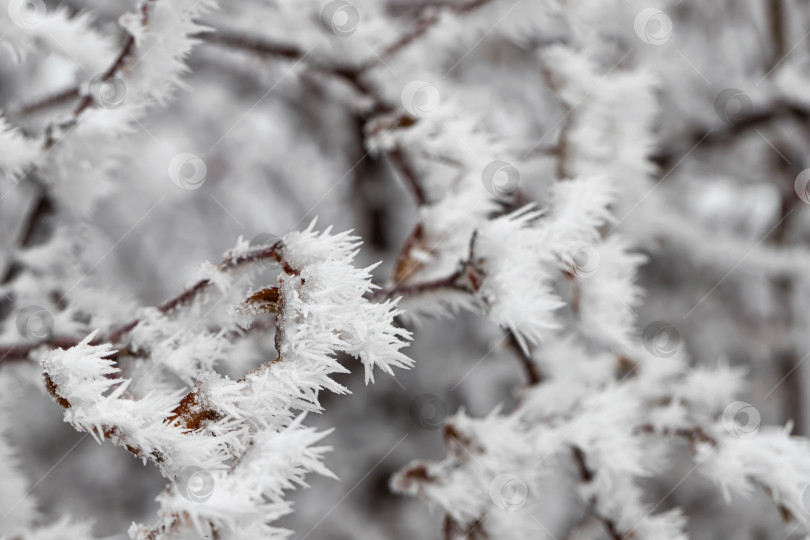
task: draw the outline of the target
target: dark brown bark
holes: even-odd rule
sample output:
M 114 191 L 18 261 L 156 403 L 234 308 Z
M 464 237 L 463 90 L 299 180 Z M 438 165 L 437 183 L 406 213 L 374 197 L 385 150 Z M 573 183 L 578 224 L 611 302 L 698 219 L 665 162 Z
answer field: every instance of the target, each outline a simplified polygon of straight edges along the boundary
M 527 384 L 531 386 L 541 384 L 545 379 L 539 367 L 531 355 L 525 352 L 521 346 L 514 332 L 510 330 L 507 333 L 510 346 L 519 360 L 524 370 L 527 380 Z
M 409 187 L 418 206 L 424 205 L 427 201 L 422 185 L 417 179 L 417 175 L 409 159 L 401 148 L 398 147 L 388 153 L 391 162 L 398 171 L 408 187 Z

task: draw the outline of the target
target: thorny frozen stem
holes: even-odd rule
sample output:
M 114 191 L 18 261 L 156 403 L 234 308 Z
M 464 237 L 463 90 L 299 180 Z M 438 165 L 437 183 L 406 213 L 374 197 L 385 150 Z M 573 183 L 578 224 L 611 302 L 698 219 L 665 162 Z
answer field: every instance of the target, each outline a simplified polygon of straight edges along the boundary
M 235 257 L 227 257 L 216 267 L 221 271 L 225 272 L 247 264 L 264 260 L 271 260 L 282 263 L 281 253 L 283 249 L 283 245 L 280 240 L 271 246 L 252 250 L 242 255 Z M 199 281 L 182 293 L 158 306 L 157 309 L 163 314 L 168 314 L 179 308 L 192 302 L 213 284 L 207 278 Z M 137 326 L 140 320 L 136 319 L 112 332 L 106 341 L 115 343 Z
M 282 263 L 283 244 L 279 241 L 270 246 L 256 249 L 235 257 L 226 257 L 217 267 L 221 272 L 229 271 L 250 263 L 268 260 Z M 30 352 L 44 345 L 48 345 L 59 348 L 69 348 L 78 344 L 80 340 L 70 337 L 58 336 L 42 342 L 29 343 L 0 346 L 0 363 L 25 359 Z M 212 286 L 212 282 L 207 279 L 203 279 L 181 293 L 160 305 L 156 309 L 163 314 L 169 314 L 178 309 L 191 303 Z M 112 331 L 107 337 L 98 338 L 95 342 L 119 343 L 123 337 L 129 333 L 140 323 L 140 319 L 135 319 Z
M 220 414 L 204 405 L 201 382 L 194 385 L 165 419 L 164 422 L 170 424 L 179 424 L 190 432 L 200 429 L 208 422 L 219 420 Z M 253 250 L 235 257 L 226 257 L 219 266 L 219 270 L 227 270 L 239 267 L 250 262 L 272 259 L 281 264 L 285 272 L 294 276 L 298 272 L 285 263 L 282 257 L 283 243 L 279 241 L 271 246 Z M 211 286 L 209 280 L 201 280 L 196 285 L 158 307 L 161 312 L 166 313 L 190 302 L 199 295 L 201 291 Z M 280 349 L 280 339 L 283 334 L 278 327 L 283 307 L 283 298 L 279 295 L 277 289 L 267 289 L 264 299 L 274 297 L 278 304 L 278 311 L 276 317 L 276 348 Z M 58 387 L 46 372 L 45 377 L 46 389 L 59 405 L 66 409 L 72 406 L 60 393 Z M 111 438 L 119 435 L 115 427 L 101 431 L 104 438 Z M 141 449 L 127 445 L 125 448 L 137 457 L 144 457 L 145 453 Z M 116 331 L 121 335 L 124 328 L 128 332 L 140 322 L 136 320 Z M 158 464 L 163 458 L 158 454 L 149 454 Z M 257 370 L 264 369 L 272 362 L 260 365 Z

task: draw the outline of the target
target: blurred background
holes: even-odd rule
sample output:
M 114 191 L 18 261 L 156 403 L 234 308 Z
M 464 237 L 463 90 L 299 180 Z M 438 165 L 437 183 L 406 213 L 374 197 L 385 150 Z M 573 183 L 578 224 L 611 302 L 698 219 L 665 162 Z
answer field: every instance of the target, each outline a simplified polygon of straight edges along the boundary
M 12 280 L 22 237 L 31 249 L 59 234 L 80 267 L 93 269 L 86 287 L 114 291 L 135 305 L 157 305 L 195 281 L 202 261 L 217 262 L 238 238 L 272 238 L 306 226 L 317 215 L 319 225 L 354 230 L 364 241 L 359 263 L 383 262 L 373 271 L 379 284 L 387 283 L 401 247 L 421 217 L 413 196 L 388 156 L 367 141 L 368 106 L 347 81 L 317 68 L 317 64 L 377 62 L 364 81 L 395 104 L 409 80 L 434 82 L 443 103 L 450 103 L 496 138 L 520 173 L 520 190 L 528 200 L 541 201 L 558 175 L 559 137 L 570 117 L 545 77 L 541 51 L 552 43 L 585 43 L 605 71 L 651 70 L 658 80 L 654 152 L 656 198 L 679 217 L 655 228 L 646 225 L 654 206 L 627 215 L 618 230 L 634 239 L 649 258 L 638 279 L 647 292 L 637 314 L 639 333 L 652 321 L 666 321 L 677 329 L 679 341 L 696 365 L 725 361 L 749 369 L 750 393 L 742 398 L 758 407 L 764 422 L 794 423 L 794 433 L 806 435 L 810 427 L 807 310 L 808 284 L 803 264 L 810 259 L 810 199 L 801 175 L 810 165 L 810 1 L 770 0 L 566 3 L 504 0 L 509 15 L 498 21 L 440 4 L 398 0 L 379 5 L 349 4 L 359 21 L 348 37 L 322 25 L 324 3 L 226 2 L 203 23 L 215 29 L 295 46 L 307 56 L 265 54 L 204 39 L 188 57 L 187 86 L 167 105 L 154 108 L 117 144 L 121 154 L 110 173 L 112 191 L 89 210 L 74 210 L 55 197 L 34 231 L 25 231 L 28 218 L 42 203 L 36 182 L 7 177 L 0 198 L 0 265 Z M 364 387 L 361 369 L 337 378 L 353 395 L 321 397 L 325 412 L 308 423 L 335 429 L 326 463 L 341 481 L 311 477 L 311 488 L 294 493 L 296 511 L 280 524 L 294 529 L 296 540 L 440 538 L 441 517 L 417 500 L 391 494 L 389 476 L 415 458 L 439 459 L 444 453 L 438 430 L 444 418 L 460 409 L 479 417 L 501 404 L 508 408 L 524 378 L 520 366 L 492 323 L 469 313 L 450 320 L 406 321 L 416 336 L 407 353 L 416 360 L 415 368 Z M 151 523 L 164 482 L 157 471 L 110 444 L 100 445 L 62 422 L 62 412 L 46 394 L 34 363 L 6 362 L 0 366 L 13 381 L 1 399 L 11 419 L 9 438 L 18 451 L 42 512 L 55 519 L 66 513 L 96 520 L 96 533 L 123 539 L 131 521 Z M 0 106 L 9 122 L 35 137 L 76 103 L 68 98 L 30 110 L 26 108 L 94 76 L 57 47 L 16 61 L 12 52 L 0 49 Z M 706 481 L 695 475 L 669 493 L 670 485 L 649 486 L 665 500 L 660 509 L 681 504 L 692 518 L 692 538 L 773 538 L 780 516 L 756 495 L 728 506 Z M 119 44 L 123 38 L 116 19 L 134 7 L 128 0 L 72 0 L 46 3 L 47 9 L 94 14 L 93 26 Z M 173 157 L 181 153 L 197 155 L 205 164 L 205 180 L 193 189 L 179 189 L 167 172 Z M 426 14 L 441 14 L 439 22 L 398 54 L 382 55 L 386 46 L 426 21 Z M 3 310 L 3 343 L 19 342 L 10 299 Z M 272 340 L 258 337 L 245 346 L 258 362 L 273 355 Z M 639 20 L 640 11 L 651 6 L 660 11 Z

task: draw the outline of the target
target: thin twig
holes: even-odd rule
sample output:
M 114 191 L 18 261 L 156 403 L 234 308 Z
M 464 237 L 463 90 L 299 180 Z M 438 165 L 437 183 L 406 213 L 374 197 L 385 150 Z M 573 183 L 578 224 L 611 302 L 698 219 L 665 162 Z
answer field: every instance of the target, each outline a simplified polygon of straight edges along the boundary
M 16 242 L 17 248 L 26 248 L 31 246 L 42 227 L 44 222 L 54 213 L 54 206 L 51 198 L 45 185 L 37 179 L 33 171 L 29 171 L 27 175 L 31 184 L 33 184 L 37 192 L 32 203 L 22 226 L 21 232 Z M 0 279 L 0 285 L 9 283 L 16 275 L 19 268 L 12 255 L 11 260 L 2 276 Z
M 473 0 L 463 3 L 436 2 L 423 4 L 420 9 L 416 24 L 409 30 L 384 49 L 364 66 L 365 70 L 382 64 L 384 60 L 396 54 L 407 47 L 425 34 L 439 22 L 441 10 L 445 10 L 457 15 L 461 15 L 475 10 L 491 2 L 493 0 Z
M 543 383 L 545 378 L 536 362 L 523 348 L 520 344 L 513 330 L 507 330 L 508 337 L 510 346 L 521 363 L 525 373 L 528 385 L 532 386 Z
M 17 110 L 13 112 L 12 116 L 16 118 L 20 118 L 35 114 L 48 109 L 58 107 L 80 97 L 80 91 L 78 86 L 74 86 L 36 101 L 20 106 Z
M 422 206 L 427 202 L 425 193 L 420 183 L 409 159 L 401 148 L 397 147 L 389 152 L 389 157 L 392 163 L 399 172 L 411 190 L 418 206 Z
M 595 474 L 588 468 L 584 451 L 577 446 L 571 446 L 571 453 L 581 481 L 586 484 L 593 481 Z M 595 496 L 590 502 L 593 512 L 593 517 L 601 523 L 612 540 L 622 540 L 623 535 L 619 533 L 619 529 L 613 520 L 596 512 L 595 509 L 597 502 Z
M 17 344 L 0 346 L 0 364 L 11 361 L 26 359 L 29 353 L 42 346 L 50 346 L 60 348 L 68 348 L 76 345 L 81 341 L 70 337 L 58 336 L 42 342 Z M 216 267 L 221 271 L 229 271 L 247 264 L 264 260 L 272 260 L 282 264 L 283 244 L 279 241 L 271 246 L 255 249 L 235 257 L 227 257 Z M 178 295 L 159 305 L 156 309 L 163 314 L 169 314 L 179 308 L 191 303 L 212 286 L 212 282 L 206 278 L 198 282 Z M 93 343 L 119 343 L 123 337 L 133 330 L 142 320 L 135 319 L 111 331 L 108 336 L 97 338 Z
M 269 56 L 302 63 L 312 70 L 319 73 L 334 77 L 345 82 L 361 95 L 372 101 L 371 114 L 378 114 L 391 111 L 395 108 L 363 79 L 364 67 L 324 63 L 309 57 L 308 53 L 296 45 L 273 41 L 262 38 L 220 29 L 214 32 L 201 32 L 192 36 L 206 43 L 251 53 L 263 57 Z
M 728 143 L 762 126 L 786 119 L 794 119 L 804 124 L 810 121 L 810 111 L 800 106 L 783 102 L 776 102 L 767 108 L 752 112 L 723 128 L 707 129 L 701 128 L 683 136 L 684 145 L 678 149 L 672 150 L 670 145 L 666 149 L 652 156 L 651 160 L 659 166 L 661 170 L 669 171 L 688 154 L 688 150 L 698 144 L 704 149 Z
M 382 300 L 399 296 L 411 296 L 435 291 L 443 289 L 452 289 L 470 293 L 470 289 L 459 282 L 459 280 L 464 274 L 466 269 L 466 265 L 461 265 L 459 269 L 447 276 L 433 280 L 415 283 L 400 283 L 391 287 L 378 289 L 366 294 L 365 297 L 370 300 Z

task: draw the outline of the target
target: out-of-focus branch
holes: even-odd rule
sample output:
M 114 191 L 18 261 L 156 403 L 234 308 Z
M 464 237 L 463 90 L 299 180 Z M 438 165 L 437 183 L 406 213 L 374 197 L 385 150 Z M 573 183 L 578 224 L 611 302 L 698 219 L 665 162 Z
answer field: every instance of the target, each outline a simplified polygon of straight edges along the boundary
M 702 128 L 678 137 L 685 142 L 676 148 L 666 145 L 664 149 L 651 157 L 651 160 L 659 166 L 661 170 L 668 171 L 676 164 L 686 157 L 691 148 L 699 143 L 701 148 L 704 149 L 728 143 L 741 136 L 749 133 L 756 129 L 780 120 L 794 119 L 802 123 L 810 122 L 810 111 L 797 105 L 783 102 L 776 102 L 768 108 L 753 112 L 723 128 L 710 129 Z
M 472 0 L 460 3 L 444 2 L 427 2 L 421 5 L 416 24 L 392 43 L 386 47 L 372 60 L 364 66 L 368 68 L 378 66 L 387 58 L 396 54 L 417 40 L 437 24 L 440 19 L 440 11 L 445 10 L 457 15 L 461 15 L 475 10 L 491 2 L 493 0 Z
M 70 120 L 60 125 L 65 127 L 75 123 L 83 112 L 96 104 L 91 93 L 81 95 L 80 87 L 76 86 L 36 102 L 24 106 L 17 112 L 15 116 L 24 116 L 61 105 L 74 99 L 80 98 L 78 103 L 74 109 Z M 20 247 L 27 247 L 31 242 L 42 220 L 53 213 L 53 203 L 44 185 L 40 182 L 34 181 L 38 189 L 37 198 L 27 219 L 20 242 Z M 130 34 L 126 38 L 122 47 L 113 62 L 101 76 L 101 81 L 105 82 L 110 80 L 122 70 L 133 53 L 135 48 L 135 37 Z M 142 0 L 140 7 L 142 25 L 146 26 L 149 20 L 150 6 L 158 0 Z M 46 149 L 51 148 L 56 142 L 52 135 L 57 124 L 51 123 L 46 126 L 44 144 Z M 0 279 L 0 283 L 4 284 L 12 279 L 16 270 L 16 266 L 12 263 Z M 0 348 L 0 362 L 7 357 L 3 348 Z M 27 177 L 34 178 L 30 170 Z
M 474 520 L 471 524 L 465 527 L 459 523 L 451 516 L 448 513 L 443 520 L 442 529 L 442 536 L 444 540 L 456 540 L 460 539 L 467 540 L 488 540 L 490 536 L 483 525 L 483 518 Z
M 803 435 L 805 431 L 805 413 L 803 405 L 804 385 L 800 367 L 801 355 L 790 343 L 779 343 L 775 349 L 773 354 L 778 373 L 784 389 L 784 408 L 787 413 L 787 419 L 794 423 L 794 435 Z M 775 228 L 767 240 L 769 244 L 779 247 L 786 246 L 792 221 L 789 219 L 798 205 L 803 203 L 795 194 L 794 180 L 801 171 L 802 155 L 783 144 L 778 159 L 774 158 L 774 168 L 780 172 L 777 178 L 780 195 L 780 216 Z M 788 335 L 795 324 L 793 309 L 793 292 L 795 288 L 794 279 L 786 276 L 775 280 L 775 293 L 783 310 L 783 324 L 784 330 Z M 788 154 L 792 159 L 788 162 L 782 155 Z M 774 0 L 774 4 L 779 4 L 779 0 Z
M 25 104 L 19 107 L 11 116 L 20 118 L 35 114 L 53 108 L 58 107 L 67 103 L 80 97 L 80 91 L 78 86 L 74 86 L 63 90 L 57 93 L 48 96 L 40 100 Z
M 63 336 L 56 336 L 44 342 L 30 343 L 25 343 L 0 346 L 0 364 L 9 362 L 22 360 L 26 359 L 29 353 L 44 345 L 48 345 L 57 348 L 67 348 L 75 346 L 79 341 L 71 337 Z
M 582 449 L 576 446 L 571 446 L 571 453 L 581 481 L 586 484 L 592 482 L 594 478 L 594 473 L 587 466 L 585 454 Z M 591 515 L 602 524 L 611 540 L 622 540 L 625 536 L 620 534 L 616 523 L 612 520 L 594 511 Z M 595 507 L 597 502 L 595 499 L 590 502 L 592 507 Z
M 436 24 L 439 18 L 436 8 L 432 6 L 428 6 L 421 11 L 413 28 L 401 36 L 395 41 L 386 47 L 373 59 L 365 65 L 369 68 L 374 67 L 380 64 L 387 58 L 394 55 L 414 42 Z
M 770 70 L 774 69 L 781 61 L 784 58 L 786 49 L 786 36 L 783 0 L 770 0 L 768 3 L 768 12 L 771 35 L 773 46 L 773 55 L 771 61 Z
M 426 196 L 420 182 L 418 181 L 417 176 L 409 159 L 401 148 L 398 147 L 388 153 L 392 163 L 406 181 L 412 192 L 418 206 L 421 206 L 426 203 Z
M 20 248 L 26 248 L 32 245 L 37 235 L 41 230 L 45 221 L 54 214 L 54 206 L 51 198 L 45 185 L 36 178 L 36 174 L 33 170 L 28 172 L 27 177 L 36 190 L 32 203 L 23 223 L 20 234 L 16 241 L 16 245 Z M 19 270 L 18 264 L 14 261 L 12 253 L 10 262 L 5 271 L 0 279 L 0 286 L 9 283 L 15 276 Z
M 533 386 L 542 383 L 545 379 L 539 367 L 532 357 L 521 346 L 515 334 L 512 330 L 508 330 L 507 333 L 510 348 L 512 349 L 519 360 L 525 372 L 528 385 Z
M 56 128 L 67 128 L 75 124 L 83 112 L 90 108 L 95 106 L 96 102 L 91 92 L 83 95 L 77 86 L 74 93 L 80 97 L 70 119 L 64 122 L 48 124 L 45 129 L 45 140 L 44 144 L 46 149 L 51 148 L 56 142 L 53 135 Z M 109 67 L 99 78 L 102 83 L 112 80 L 126 65 L 134 53 L 136 45 L 135 37 L 130 34 L 126 37 L 119 53 Z M 141 23 L 144 27 L 148 25 L 151 6 L 158 0 L 142 0 L 140 5 Z M 27 109 L 41 110 L 44 102 L 27 105 Z M 61 100 L 54 101 L 50 97 L 46 102 L 50 101 L 52 105 L 62 104 Z M 69 95 L 74 89 L 67 89 L 63 91 L 63 95 Z
M 333 76 L 347 83 L 362 95 L 372 100 L 375 113 L 386 112 L 394 109 L 361 78 L 365 68 L 324 63 L 310 58 L 305 51 L 296 45 L 280 42 L 223 29 L 211 32 L 200 32 L 191 36 L 208 44 L 245 52 L 263 57 L 274 57 L 294 62 L 301 62 L 309 68 L 322 74 Z M 80 96 L 79 86 L 66 89 L 54 96 L 22 106 L 15 115 L 19 117 L 60 105 L 69 100 Z M 118 57 L 102 77 L 103 81 L 111 79 L 124 67 L 127 59 L 132 53 L 134 44 L 128 39 Z M 74 118 L 93 104 L 92 96 L 84 96 L 74 110 Z
M 634 434 L 644 434 L 666 436 L 672 436 L 682 438 L 689 442 L 692 454 L 696 453 L 696 445 L 699 443 L 707 443 L 714 447 L 719 444 L 717 440 L 706 432 L 704 428 L 698 425 L 686 428 L 679 428 L 673 429 L 667 428 L 657 429 L 651 424 L 643 424 L 634 429 Z
M 531 386 L 542 384 L 545 380 L 536 363 L 524 350 L 520 345 L 514 333 L 510 330 L 508 334 L 510 345 L 523 366 L 527 377 L 527 383 Z M 584 451 L 577 446 L 571 445 L 571 454 L 581 482 L 587 484 L 593 481 L 595 474 L 588 468 Z M 611 540 L 622 540 L 625 536 L 620 534 L 618 527 L 612 519 L 599 513 L 595 509 L 597 501 L 593 498 L 589 503 L 591 516 L 602 524 Z
M 473 11 L 491 2 L 493 0 L 472 0 L 464 3 L 427 3 L 423 5 L 414 27 L 402 35 L 372 59 L 357 67 L 324 64 L 307 58 L 307 53 L 298 46 L 279 42 L 222 29 L 211 32 L 201 32 L 192 36 L 207 43 L 224 47 L 251 52 L 260 56 L 272 56 L 294 61 L 305 62 L 307 66 L 319 72 L 331 75 L 343 80 L 364 96 L 372 98 L 374 113 L 393 111 L 393 106 L 385 102 L 362 78 L 363 73 L 380 65 L 384 59 L 406 48 L 416 41 L 438 22 L 440 9 L 460 15 Z M 74 110 L 74 119 L 94 103 L 91 95 L 81 96 L 79 87 L 75 86 L 39 101 L 24 105 L 17 110 L 15 116 L 22 117 L 63 104 L 72 99 L 81 98 Z M 126 39 L 119 54 L 101 78 L 102 82 L 112 79 L 124 67 L 135 49 L 135 38 L 130 35 Z M 142 24 L 146 27 L 149 17 L 149 5 L 158 0 L 144 0 L 141 6 Z
M 357 67 L 324 63 L 309 57 L 306 51 L 295 45 L 283 43 L 241 33 L 221 29 L 214 32 L 202 32 L 192 36 L 207 43 L 254 54 L 263 57 L 275 57 L 304 64 L 311 70 L 337 78 L 348 84 L 360 94 L 373 100 L 373 113 L 385 112 L 394 108 L 363 80 L 364 67 Z
M 129 34 L 125 40 L 123 45 L 119 53 L 113 62 L 101 76 L 101 82 L 107 82 L 116 76 L 126 65 L 130 58 L 134 54 L 136 43 L 135 35 Z M 95 104 L 92 94 L 87 94 L 82 97 L 74 110 L 73 115 L 75 121 L 84 111 Z M 140 5 L 141 21 L 142 26 L 148 26 L 151 6 L 158 0 L 143 0 Z
M 396 108 L 364 80 L 364 73 L 374 65 L 369 63 L 356 67 L 324 63 L 309 58 L 304 50 L 294 45 L 286 44 L 224 30 L 200 33 L 194 36 L 208 43 L 251 53 L 264 57 L 269 56 L 302 63 L 312 70 L 345 82 L 359 94 L 371 102 L 369 116 L 378 116 L 368 124 L 368 133 L 372 134 L 384 129 L 391 130 L 412 125 L 418 120 L 407 113 L 394 114 Z M 413 194 L 418 207 L 427 202 L 424 190 L 417 178 L 412 163 L 402 148 L 396 148 L 388 153 L 391 162 Z
M 713 447 L 719 446 L 721 442 L 709 434 L 703 427 L 696 425 L 691 427 L 671 429 L 670 428 L 656 429 L 652 424 L 643 424 L 634 430 L 634 434 L 645 434 L 681 438 L 689 443 L 690 452 L 694 455 L 697 453 L 697 443 L 709 444 Z M 767 496 L 772 499 L 780 513 L 786 523 L 795 519 L 791 511 L 787 508 L 773 496 L 773 491 L 766 485 L 759 484 Z

